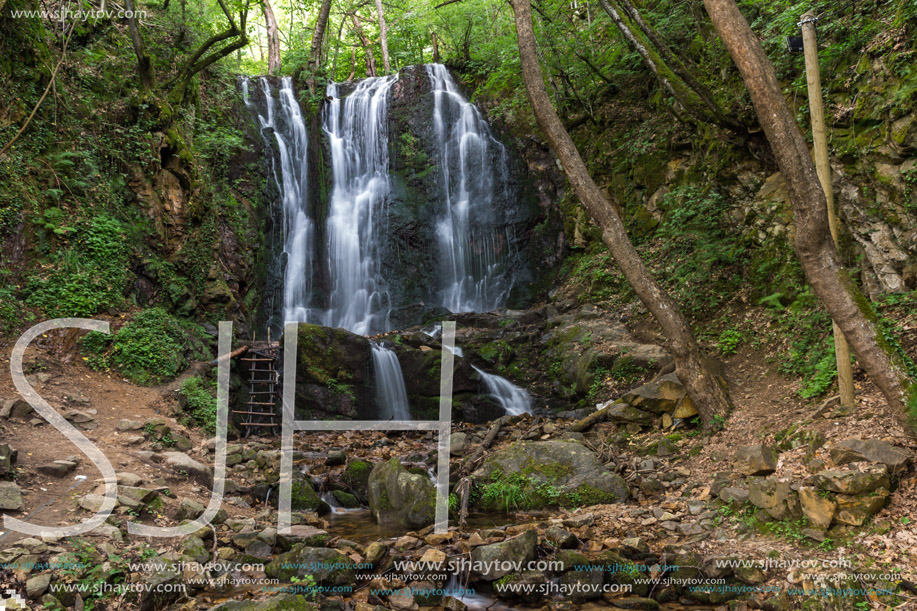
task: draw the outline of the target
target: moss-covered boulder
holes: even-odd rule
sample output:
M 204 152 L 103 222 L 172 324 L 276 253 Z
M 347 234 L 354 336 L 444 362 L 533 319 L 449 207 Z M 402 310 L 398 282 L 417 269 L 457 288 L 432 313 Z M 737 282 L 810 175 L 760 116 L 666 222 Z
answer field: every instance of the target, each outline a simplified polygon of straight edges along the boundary
M 345 330 L 302 323 L 297 328 L 296 405 L 300 417 L 322 419 L 337 417 L 371 417 L 374 401 L 371 346 L 368 339 Z
M 210 611 L 314 611 L 315 605 L 307 600 L 306 596 L 291 594 L 283 594 L 266 599 L 257 601 L 253 600 L 247 601 L 234 600 L 225 602 L 210 608 Z
M 526 564 L 534 559 L 538 540 L 538 536 L 534 530 L 528 530 L 519 535 L 501 542 L 477 547 L 473 550 L 472 555 L 473 576 L 487 581 L 494 581 L 510 574 L 517 573 L 526 568 Z
M 351 460 L 347 465 L 341 478 L 344 484 L 349 487 L 355 496 L 363 502 L 368 502 L 368 486 L 370 474 L 373 468 L 373 464 L 359 459 Z
M 387 462 L 376 464 L 370 475 L 368 483 L 368 498 L 370 509 L 375 520 L 380 524 L 400 524 L 407 528 L 420 528 L 433 523 L 435 515 L 435 486 L 426 475 L 415 474 L 408 471 L 398 460 L 394 458 Z
M 327 503 L 322 500 L 314 490 L 311 484 L 306 480 L 293 480 L 291 488 L 291 509 L 295 511 L 314 511 L 323 515 L 330 512 L 330 508 Z
M 594 453 L 579 442 L 552 440 L 535 442 L 519 441 L 490 455 L 473 476 L 479 491 L 477 505 L 490 510 L 534 509 L 550 506 L 579 506 L 622 502 L 628 498 L 629 490 L 622 477 L 607 471 Z

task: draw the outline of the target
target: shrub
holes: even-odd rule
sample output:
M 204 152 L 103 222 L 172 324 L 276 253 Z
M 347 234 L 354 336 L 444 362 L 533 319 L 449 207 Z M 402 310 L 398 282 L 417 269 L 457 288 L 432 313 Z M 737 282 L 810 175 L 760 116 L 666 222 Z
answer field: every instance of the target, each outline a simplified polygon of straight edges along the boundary
M 135 315 L 131 321 L 111 337 L 94 332 L 87 335 L 82 342 L 83 352 L 91 355 L 88 359 L 90 366 L 99 369 L 111 367 L 116 369 L 136 384 L 149 385 L 161 383 L 176 376 L 189 365 L 189 358 L 205 359 L 207 355 L 194 333 L 194 327 L 177 319 L 160 307 L 145 310 Z
M 196 376 L 192 376 L 183 382 L 179 390 L 186 410 L 194 420 L 196 424 L 209 433 L 214 434 L 216 430 L 216 417 L 217 411 L 215 394 L 216 382 L 208 383 Z

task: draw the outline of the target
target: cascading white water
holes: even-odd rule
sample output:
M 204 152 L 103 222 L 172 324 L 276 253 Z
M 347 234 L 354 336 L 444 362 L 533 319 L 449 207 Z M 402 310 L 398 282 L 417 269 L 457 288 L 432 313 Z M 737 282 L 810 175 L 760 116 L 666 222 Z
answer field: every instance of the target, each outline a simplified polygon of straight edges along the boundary
M 378 419 L 383 420 L 411 420 L 406 389 L 400 364 L 394 351 L 376 342 L 371 344 L 374 369 L 378 411 Z
M 508 415 L 517 415 L 525 413 L 531 413 L 531 399 L 527 392 L 504 378 L 496 375 L 487 373 L 478 368 L 473 366 L 474 370 L 481 376 L 490 394 L 503 408 Z
M 273 148 L 269 138 L 273 136 L 280 162 L 279 171 L 272 159 L 273 177 L 282 201 L 285 267 L 284 272 L 283 321 L 310 322 L 310 304 L 312 295 L 314 222 L 308 214 L 307 187 L 307 147 L 308 141 L 305 123 L 293 89 L 292 79 L 284 76 L 276 93 L 268 78 L 260 78 L 259 82 L 264 98 L 264 112 L 253 107 L 249 94 L 249 79 L 242 80 L 243 101 L 258 117 L 261 133 L 268 148 Z
M 384 210 L 390 190 L 387 122 L 387 95 L 398 75 L 364 79 L 346 98 L 339 97 L 339 84 L 328 84 L 327 93 L 330 101 L 324 113 L 323 127 L 330 141 L 334 182 L 327 221 L 329 274 L 331 287 L 329 308 L 324 317 L 324 325 L 344 328 L 359 334 L 371 334 L 387 329 L 391 301 L 380 271 L 380 240 L 383 235 Z
M 504 304 L 510 287 L 504 270 L 508 243 L 505 235 L 496 231 L 493 207 L 495 188 L 504 189 L 506 185 L 506 152 L 502 144 L 493 137 L 487 123 L 476 107 L 462 96 L 448 70 L 442 64 L 427 64 L 426 68 L 434 94 L 434 131 L 437 142 L 443 209 L 437 225 L 436 235 L 442 262 L 442 305 L 453 312 L 494 310 Z

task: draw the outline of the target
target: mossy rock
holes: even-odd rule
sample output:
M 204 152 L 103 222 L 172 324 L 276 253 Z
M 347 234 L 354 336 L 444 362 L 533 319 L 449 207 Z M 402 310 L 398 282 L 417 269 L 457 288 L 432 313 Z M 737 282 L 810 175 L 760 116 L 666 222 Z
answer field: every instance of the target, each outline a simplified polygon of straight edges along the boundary
M 315 611 L 316 606 L 301 595 L 288 594 L 285 594 L 258 601 L 239 601 L 235 600 L 222 603 L 210 609 L 210 611 Z
M 330 512 L 330 507 L 317 494 L 310 483 L 305 480 L 294 480 L 291 486 L 291 509 L 295 511 L 315 511 L 322 515 Z
M 435 516 L 435 486 L 426 475 L 410 473 L 398 460 L 394 458 L 387 462 L 376 464 L 369 477 L 368 488 L 369 505 L 374 519 L 380 524 L 400 524 L 407 528 L 421 528 L 433 523 Z
M 373 464 L 362 460 L 352 460 L 347 465 L 341 478 L 344 483 L 351 489 L 356 497 L 364 502 L 368 502 L 368 486 L 369 478 L 373 468 Z
M 315 581 L 315 585 L 324 586 L 344 586 L 353 584 L 356 578 L 353 567 L 353 561 L 346 556 L 336 550 L 320 547 L 311 547 L 304 545 L 297 545 L 290 551 L 278 556 L 266 566 L 265 573 L 272 578 L 279 579 L 284 582 L 290 582 L 292 577 L 303 578 L 307 575 L 311 575 Z

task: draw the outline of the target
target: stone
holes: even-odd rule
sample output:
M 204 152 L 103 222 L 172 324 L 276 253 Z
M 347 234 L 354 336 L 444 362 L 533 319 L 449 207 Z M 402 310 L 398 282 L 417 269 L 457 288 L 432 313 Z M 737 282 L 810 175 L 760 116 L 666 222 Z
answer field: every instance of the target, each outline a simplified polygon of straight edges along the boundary
M 360 501 L 353 495 L 341 490 L 333 490 L 331 494 L 342 508 L 360 508 Z
M 666 438 L 661 438 L 657 444 L 657 450 L 656 452 L 657 456 L 662 457 L 677 455 L 679 451 L 678 447 L 676 443 Z
M 755 506 L 764 510 L 772 517 L 777 520 L 794 519 L 801 516 L 798 497 L 790 487 L 789 482 L 761 477 L 749 478 L 749 501 Z
M 837 504 L 837 510 L 834 518 L 836 523 L 852 526 L 861 526 L 871 516 L 879 512 L 885 505 L 890 494 L 888 490 L 881 488 L 865 495 L 853 496 L 840 494 L 836 496 Z
M 686 394 L 678 403 L 671 415 L 672 419 L 686 419 L 694 417 L 698 415 L 698 412 L 691 398 Z
M 650 477 L 640 479 L 639 488 L 644 495 L 651 496 L 661 494 L 665 489 L 662 483 L 658 479 Z
M 66 420 L 72 423 L 79 424 L 91 422 L 95 420 L 94 414 L 84 410 L 68 410 L 62 414 Z
M 768 475 L 776 471 L 777 461 L 777 454 L 774 449 L 763 444 L 752 445 L 739 447 L 736 451 L 733 461 L 734 468 L 740 473 L 744 475 L 757 476 Z
M 570 528 L 580 528 L 593 525 L 595 521 L 595 517 L 593 513 L 580 513 L 582 514 L 577 514 L 564 519 L 563 524 Z
M 150 489 L 139 487 L 119 486 L 118 491 L 118 502 L 122 505 L 133 508 L 143 507 L 158 497 L 158 491 L 154 489 Z
M 97 494 L 88 494 L 79 498 L 78 503 L 79 506 L 87 511 L 94 513 L 99 513 L 105 502 L 105 496 Z M 117 500 L 114 506 L 117 507 L 118 503 Z
M 308 596 L 292 594 L 283 594 L 259 600 L 233 600 L 227 601 L 210 608 L 209 611 L 316 611 L 317 607 L 310 601 Z M 366 605 L 371 609 L 374 607 Z
M 116 476 L 118 484 L 124 486 L 136 487 L 143 482 L 143 478 L 136 474 L 129 472 L 117 472 Z
M 829 470 L 821 471 L 810 479 L 821 489 L 848 495 L 858 495 L 867 493 L 880 488 L 890 488 L 890 483 L 886 465 L 870 465 L 861 470 Z
M 205 544 L 201 538 L 192 534 L 182 540 L 181 545 L 182 555 L 198 563 L 203 564 L 209 561 L 210 555 Z
M 40 597 L 48 588 L 52 577 L 50 573 L 33 576 L 26 581 L 26 595 L 29 600 L 34 600 Z
M 0 510 L 17 511 L 21 511 L 24 505 L 20 488 L 15 483 L 7 481 L 0 481 Z
M 721 489 L 718 495 L 721 500 L 737 508 L 745 504 L 749 499 L 749 490 L 745 488 L 732 486 L 728 486 Z
M 277 556 L 264 568 L 267 576 L 286 582 L 290 582 L 292 577 L 303 578 L 310 573 L 314 579 L 317 586 L 340 586 L 351 585 L 356 579 L 353 567 L 353 561 L 346 556 L 335 550 L 317 547 L 311 547 L 299 544 L 290 551 Z
M 21 399 L 12 399 L 5 401 L 2 410 L 0 410 L 0 416 L 11 419 L 24 420 L 30 417 L 34 412 L 33 407 L 26 401 L 20 398 Z
M 910 453 L 903 449 L 876 439 L 851 439 L 834 443 L 828 450 L 831 457 L 835 464 L 840 465 L 862 461 L 877 462 L 885 465 L 891 473 L 896 473 L 906 470 L 908 465 L 911 461 Z
M 617 423 L 631 423 L 643 426 L 650 426 L 653 422 L 653 414 L 643 411 L 623 402 L 616 402 L 607 406 L 607 419 Z
M 277 539 L 278 545 L 287 551 L 298 544 L 302 544 L 312 547 L 319 547 L 324 546 L 330 537 L 327 531 L 320 529 L 310 525 L 293 525 L 290 529 L 290 534 L 278 534 Z
M 156 557 L 146 561 L 150 568 L 146 573 L 146 578 L 143 582 L 147 585 L 141 591 L 139 608 L 144 611 L 149 611 L 166 608 L 180 596 L 184 590 L 178 585 L 181 581 L 181 572 L 177 570 L 173 564 L 160 557 Z
M 210 467 L 199 462 L 193 459 L 188 455 L 181 452 L 164 452 L 162 456 L 164 464 L 171 469 L 174 474 L 183 477 L 187 477 L 194 480 L 203 485 L 211 488 L 213 475 Z
M 621 397 L 620 401 L 637 408 L 658 414 L 674 412 L 680 400 L 686 396 L 686 391 L 674 373 L 669 373 L 633 390 Z
M 486 581 L 494 581 L 506 575 L 522 570 L 514 567 L 524 567 L 526 563 L 534 559 L 538 538 L 535 530 L 528 530 L 517 536 L 498 543 L 478 546 L 471 552 L 473 574 Z
M 61 478 L 66 476 L 76 468 L 76 463 L 60 460 L 51 463 L 38 466 L 37 471 L 42 474 L 53 477 Z
M 203 504 L 195 500 L 188 498 L 183 498 L 180 503 L 175 515 L 175 519 L 179 521 L 188 520 L 194 520 L 203 514 L 205 507 Z
M 556 526 L 552 526 L 545 530 L 545 536 L 547 540 L 551 542 L 555 549 L 572 549 L 578 547 L 578 538 L 572 533 Z
M 433 523 L 435 515 L 435 486 L 426 475 L 421 475 L 409 472 L 398 460 L 393 458 L 389 461 L 376 464 L 369 477 L 368 488 L 369 506 L 374 519 L 380 524 L 400 524 L 407 528 L 421 528 Z
M 291 506 L 293 510 L 300 511 L 314 511 L 322 515 L 330 513 L 331 509 L 329 505 L 318 496 L 310 482 L 304 479 L 298 479 L 293 481 L 291 488 Z
M 809 523 L 818 528 L 825 530 L 829 527 L 833 519 L 837 504 L 834 500 L 820 496 L 817 489 L 810 487 L 801 487 L 798 491 L 799 498 L 802 511 Z
M 190 439 L 184 436 L 172 433 L 173 442 L 175 449 L 182 452 L 186 452 L 192 449 L 193 445 Z
M 578 506 L 623 502 L 631 495 L 626 483 L 620 475 L 608 471 L 592 450 L 575 441 L 549 440 L 545 441 L 518 441 L 490 454 L 481 466 L 471 475 L 479 484 L 489 482 L 506 474 L 520 474 L 524 476 L 522 493 L 529 501 L 521 509 L 536 509 L 556 504 Z M 558 491 L 559 495 L 546 497 L 538 490 L 546 485 Z M 505 506 L 481 506 L 485 509 L 507 511 Z
M 326 466 L 338 466 L 346 464 L 347 457 L 346 453 L 340 450 L 330 450 L 327 455 L 325 462 Z
M 12 473 L 14 464 L 17 457 L 17 451 L 5 444 L 0 444 L 0 479 L 11 473 Z
M 461 432 L 456 432 L 451 434 L 450 439 L 450 456 L 461 456 L 467 451 L 468 445 L 468 439 L 466 434 Z
M 611 605 L 617 608 L 642 611 L 658 611 L 660 607 L 659 603 L 653 599 L 640 597 L 625 597 L 610 600 Z
M 381 567 L 381 562 L 387 553 L 388 549 L 384 543 L 376 541 L 369 544 L 365 551 L 365 561 L 375 569 Z
M 575 604 L 579 604 L 598 599 L 602 597 L 602 587 L 605 577 L 604 572 L 601 568 L 595 567 L 591 567 L 586 569 L 567 571 L 561 577 L 559 581 L 567 587 L 569 600 Z M 541 582 L 544 583 L 543 577 Z
M 370 475 L 373 469 L 373 464 L 362 460 L 351 460 L 347 465 L 341 477 L 342 482 L 363 502 L 368 502 L 368 484 Z

